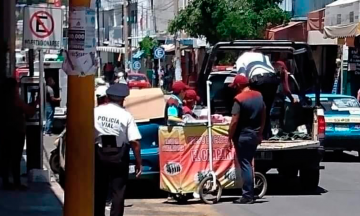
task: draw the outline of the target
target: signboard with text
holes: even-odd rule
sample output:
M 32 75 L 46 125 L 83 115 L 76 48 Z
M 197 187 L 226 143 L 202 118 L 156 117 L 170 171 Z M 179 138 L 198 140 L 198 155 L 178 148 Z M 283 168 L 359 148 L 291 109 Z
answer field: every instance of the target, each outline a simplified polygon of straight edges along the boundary
M 62 10 L 54 8 L 48 8 L 26 7 L 24 10 L 24 22 L 23 48 L 36 49 L 61 49 L 62 37 L 63 37 L 62 26 Z
M 69 11 L 68 47 L 68 51 L 67 58 L 63 66 L 64 71 L 69 75 L 92 75 L 96 73 L 97 69 L 97 64 L 95 60 L 96 47 L 95 24 L 95 10 L 88 8 L 76 7 Z

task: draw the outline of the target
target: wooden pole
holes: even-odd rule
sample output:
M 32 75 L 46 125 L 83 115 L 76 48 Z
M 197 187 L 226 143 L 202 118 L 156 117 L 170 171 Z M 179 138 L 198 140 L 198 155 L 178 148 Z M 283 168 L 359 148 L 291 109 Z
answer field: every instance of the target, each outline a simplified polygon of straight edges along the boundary
M 65 193 L 65 197 L 64 216 L 94 216 L 94 152 L 95 148 L 94 141 L 94 75 L 83 76 L 71 75 L 68 78 L 68 94 L 67 101 L 68 105 L 67 124 L 66 164 Z M 69 0 L 70 11 L 70 18 L 70 23 L 73 17 L 71 12 L 74 7 L 80 7 L 89 8 L 91 0 Z M 75 61 L 73 64 L 77 64 Z

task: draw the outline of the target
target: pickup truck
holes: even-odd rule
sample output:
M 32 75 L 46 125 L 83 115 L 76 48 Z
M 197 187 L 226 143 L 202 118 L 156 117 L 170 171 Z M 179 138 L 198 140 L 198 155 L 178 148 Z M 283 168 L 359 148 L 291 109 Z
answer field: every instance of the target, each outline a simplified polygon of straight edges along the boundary
M 206 81 L 210 80 L 212 84 L 210 92 L 212 114 L 231 115 L 231 109 L 235 94 L 232 89 L 228 87 L 229 77 L 236 75 L 236 71 L 224 71 L 214 70 L 214 67 L 225 53 L 230 53 L 237 58 L 241 53 L 256 47 L 273 61 L 279 60 L 279 56 L 282 56 L 284 61 L 290 66 L 290 87 L 293 94 L 300 99 L 295 115 L 288 115 L 288 122 L 295 124 L 295 131 L 297 126 L 301 126 L 305 132 L 303 138 L 294 136 L 285 139 L 281 136 L 277 139 L 265 140 L 258 146 L 257 153 L 255 160 L 255 170 L 264 174 L 271 169 L 277 169 L 280 174 L 287 177 L 295 177 L 299 175 L 301 186 L 306 190 L 316 190 L 319 184 L 320 170 L 324 168 L 319 164 L 322 160 L 324 150 L 319 141 L 324 137 L 324 130 L 325 125 L 324 116 L 324 111 L 320 104 L 320 93 L 318 75 L 315 63 L 313 59 L 310 47 L 305 43 L 286 41 L 265 41 L 257 40 L 255 41 L 244 41 L 222 42 L 215 45 L 205 58 L 205 63 L 199 75 L 197 90 L 204 105 L 206 105 Z M 273 126 L 278 119 L 284 119 L 284 113 L 279 111 L 286 103 L 283 99 L 283 103 L 274 103 L 271 114 L 272 124 Z M 316 103 L 312 103 L 310 98 L 305 96 L 310 93 L 314 93 Z

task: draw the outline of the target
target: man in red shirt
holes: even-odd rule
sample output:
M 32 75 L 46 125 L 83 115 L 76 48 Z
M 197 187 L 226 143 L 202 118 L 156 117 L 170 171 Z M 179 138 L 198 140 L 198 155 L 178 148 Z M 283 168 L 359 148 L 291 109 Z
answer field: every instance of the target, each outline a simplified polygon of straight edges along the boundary
M 241 173 L 243 184 L 242 191 L 242 198 L 234 201 L 237 204 L 252 204 L 254 201 L 254 180 L 252 164 L 256 151 L 257 147 L 262 141 L 262 134 L 264 129 L 266 117 L 266 107 L 263 101 L 263 98 L 260 92 L 249 89 L 249 81 L 247 77 L 241 75 L 237 75 L 230 87 L 236 88 L 237 94 L 234 99 L 234 104 L 232 110 L 232 117 L 229 129 L 229 143 L 234 145 L 241 169 Z
M 196 104 L 196 102 L 200 100 L 200 99 L 195 90 L 189 89 L 190 90 L 186 90 L 184 97 L 183 104 L 183 115 L 189 114 L 195 118 L 197 118 L 197 116 L 192 111 Z

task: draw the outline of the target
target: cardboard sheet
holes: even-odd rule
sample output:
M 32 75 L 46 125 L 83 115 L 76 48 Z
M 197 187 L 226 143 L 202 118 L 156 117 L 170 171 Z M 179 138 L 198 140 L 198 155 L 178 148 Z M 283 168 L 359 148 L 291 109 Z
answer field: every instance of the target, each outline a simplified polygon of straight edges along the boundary
M 164 94 L 160 88 L 150 88 L 146 89 L 134 89 L 130 90 L 130 95 L 126 98 L 125 103 L 125 107 L 134 117 L 137 122 L 145 122 L 151 119 L 164 118 L 165 103 L 166 105 Z

